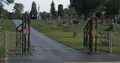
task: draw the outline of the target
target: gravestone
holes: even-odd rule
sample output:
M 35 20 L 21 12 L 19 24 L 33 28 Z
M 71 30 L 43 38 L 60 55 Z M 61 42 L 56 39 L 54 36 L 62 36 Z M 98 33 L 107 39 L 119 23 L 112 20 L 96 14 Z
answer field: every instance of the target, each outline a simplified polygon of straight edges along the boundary
M 56 24 L 55 21 L 55 19 L 53 23 Z
M 100 24 L 97 24 L 97 28 L 100 28 Z
M 70 24 L 70 28 L 73 28 L 73 23 L 71 19 Z
M 115 24 L 113 22 L 111 25 L 111 30 L 114 31 L 115 31 Z
M 1 21 L 3 24 L 3 14 L 1 14 Z
M 42 24 L 38 23 L 38 25 L 42 27 L 44 23 L 43 21 Z
M 114 23 L 117 24 L 117 18 L 115 14 Z
M 1 25 L 0 28 L 1 29 L 2 29 Z
M 52 28 L 51 26 L 51 29 L 55 29 L 56 27 L 56 26 L 55 24 Z
M 73 34 L 74 35 L 71 37 L 76 38 L 79 37 L 77 35 L 77 31 L 74 31 Z
M 69 28 L 68 27 L 65 23 L 63 26 L 63 29 Z
M 50 14 L 49 24 L 53 23 L 52 22 L 52 14 Z
M 58 21 L 60 21 L 60 16 L 58 16 Z
M 77 27 L 80 27 L 80 23 L 77 23 Z

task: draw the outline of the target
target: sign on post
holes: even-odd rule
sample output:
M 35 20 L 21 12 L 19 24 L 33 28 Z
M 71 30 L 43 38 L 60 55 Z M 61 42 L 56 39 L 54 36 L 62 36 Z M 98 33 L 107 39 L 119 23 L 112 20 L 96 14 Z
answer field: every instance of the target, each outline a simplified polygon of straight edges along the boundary
M 29 34 L 29 29 L 24 29 L 23 32 L 23 34 Z
M 92 35 L 96 35 L 97 34 L 97 30 L 92 30 Z

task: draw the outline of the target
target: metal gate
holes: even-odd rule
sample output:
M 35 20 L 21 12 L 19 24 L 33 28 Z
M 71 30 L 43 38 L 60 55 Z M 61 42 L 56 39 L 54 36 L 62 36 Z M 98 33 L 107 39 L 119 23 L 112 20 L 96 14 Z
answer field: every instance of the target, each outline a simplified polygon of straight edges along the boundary
M 100 50 L 103 51 L 112 53 L 112 42 L 113 44 L 112 40 L 113 42 L 112 37 L 112 32 L 108 33 L 106 33 L 100 32 Z
M 9 32 L 5 32 L 5 53 L 21 53 L 22 51 L 21 52 L 22 48 L 22 44 L 21 46 L 22 42 L 22 34 L 21 33 Z M 16 40 L 16 35 L 18 35 L 18 38 L 19 40 Z M 17 41 L 17 45 L 16 46 L 16 41 Z

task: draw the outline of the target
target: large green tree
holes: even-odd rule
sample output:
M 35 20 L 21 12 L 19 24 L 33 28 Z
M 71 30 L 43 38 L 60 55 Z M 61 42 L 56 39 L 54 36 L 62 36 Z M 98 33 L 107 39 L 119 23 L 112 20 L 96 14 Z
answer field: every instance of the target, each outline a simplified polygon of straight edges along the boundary
M 64 5 L 60 4 L 58 6 L 58 16 L 60 16 L 62 18 L 64 15 L 63 6 Z
M 55 10 L 55 6 L 54 1 L 52 1 L 51 6 L 51 8 L 50 13 L 51 13 L 53 18 L 55 18 L 56 14 Z
M 120 6 L 119 2 L 120 4 L 120 0 L 111 0 L 105 4 L 105 8 L 106 16 L 111 17 L 115 18 L 114 17 L 114 16 L 119 14 Z
M 14 10 L 13 8 L 16 18 L 19 19 L 21 18 L 24 7 L 22 3 L 15 3 Z
M 100 7 L 101 5 L 101 1 L 99 0 L 70 0 L 70 4 L 71 2 L 70 7 L 74 7 L 76 10 L 79 16 L 82 14 L 86 15 L 85 16 L 85 19 L 87 19 L 87 18 L 89 14 L 89 13 L 94 12 L 95 12 L 96 8 Z
M 44 11 L 45 12 L 40 12 L 40 14 L 43 20 L 44 19 L 49 18 L 49 16 L 50 14 Z
M 30 17 L 33 19 L 37 19 L 37 12 L 36 3 L 34 2 L 33 1 L 30 13 Z

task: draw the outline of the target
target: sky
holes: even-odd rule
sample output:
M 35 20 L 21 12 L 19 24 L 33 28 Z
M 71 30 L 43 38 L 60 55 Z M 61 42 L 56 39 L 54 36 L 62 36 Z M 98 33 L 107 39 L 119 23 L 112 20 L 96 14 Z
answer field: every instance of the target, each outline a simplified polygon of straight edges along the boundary
M 12 4 L 7 5 L 7 4 L 4 5 L 4 9 L 8 10 L 9 12 L 13 12 L 13 10 L 12 10 L 16 2 L 17 3 L 22 3 L 24 6 L 24 11 L 22 12 L 29 11 L 30 13 L 32 2 L 34 1 L 36 3 L 37 9 L 38 11 L 38 5 L 40 5 L 40 12 L 47 11 L 45 12 L 50 12 L 50 5 L 52 1 L 52 0 L 18 0 L 14 0 L 14 3 Z M 67 8 L 70 3 L 70 1 L 68 0 L 53 0 L 54 2 L 55 4 L 55 9 L 58 10 L 58 6 L 59 4 L 63 4 L 63 8 Z

